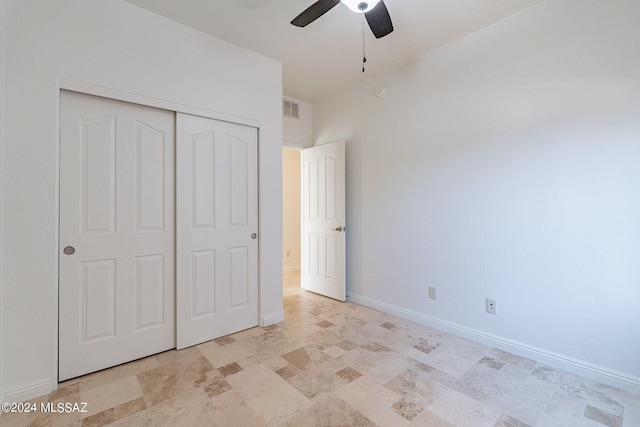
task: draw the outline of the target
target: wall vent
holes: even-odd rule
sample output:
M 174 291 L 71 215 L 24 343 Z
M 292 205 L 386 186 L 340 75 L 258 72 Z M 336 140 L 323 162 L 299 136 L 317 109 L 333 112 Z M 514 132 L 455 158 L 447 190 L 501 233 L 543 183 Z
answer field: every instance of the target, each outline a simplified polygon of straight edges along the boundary
M 283 115 L 287 117 L 295 118 L 299 118 L 299 105 L 298 103 L 286 100 L 283 99 Z

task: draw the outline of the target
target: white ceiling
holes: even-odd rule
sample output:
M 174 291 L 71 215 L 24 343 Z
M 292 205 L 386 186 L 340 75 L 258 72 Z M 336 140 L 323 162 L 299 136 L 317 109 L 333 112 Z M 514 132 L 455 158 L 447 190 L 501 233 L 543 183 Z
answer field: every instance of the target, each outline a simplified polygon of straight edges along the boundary
M 291 20 L 316 0 L 124 0 L 130 3 L 263 55 L 283 62 L 283 91 L 285 95 L 310 102 L 327 95 L 341 91 L 360 81 L 403 65 L 437 48 L 515 14 L 545 0 L 384 0 L 394 24 L 394 33 L 377 40 L 366 26 L 366 71 L 362 73 L 362 17 L 340 4 L 304 29 L 289 24 Z

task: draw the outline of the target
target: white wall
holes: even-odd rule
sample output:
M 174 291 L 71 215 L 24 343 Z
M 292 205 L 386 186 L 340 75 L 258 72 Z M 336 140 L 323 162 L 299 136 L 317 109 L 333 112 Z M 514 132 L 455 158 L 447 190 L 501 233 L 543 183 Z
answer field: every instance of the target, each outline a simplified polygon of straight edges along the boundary
M 282 159 L 281 64 L 180 25 L 121 1 L 81 0 L 6 0 L 6 96 L 3 175 L 4 191 L 2 209 L 2 245 L 3 327 L 2 331 L 3 389 L 5 399 L 20 400 L 48 392 L 55 386 L 57 372 L 58 184 L 58 132 L 59 78 L 141 96 L 246 118 L 260 123 L 259 167 L 260 175 L 260 273 L 261 317 L 263 324 L 282 320 L 282 206 L 281 165 Z
M 640 41 L 640 3 L 636 0 L 550 0 L 440 49 L 390 74 L 373 78 L 341 94 L 314 103 L 314 144 L 347 139 L 347 205 L 348 219 L 347 286 L 351 299 L 441 327 L 631 389 L 640 390 Z M 485 314 L 485 297 L 497 299 L 497 315 Z M 438 287 L 438 300 L 428 300 L 428 285 Z M 379 100 L 373 95 L 377 87 L 387 87 L 387 96 Z
M 299 271 L 301 266 L 301 151 L 299 150 L 285 148 L 283 151 L 283 254 L 283 268 L 285 272 L 295 271 Z
M 308 102 L 285 96 L 284 99 L 294 102 L 299 104 L 299 118 L 294 118 L 283 116 L 283 141 L 285 146 L 291 146 L 301 148 L 308 148 L 313 146 L 312 131 L 312 104 Z

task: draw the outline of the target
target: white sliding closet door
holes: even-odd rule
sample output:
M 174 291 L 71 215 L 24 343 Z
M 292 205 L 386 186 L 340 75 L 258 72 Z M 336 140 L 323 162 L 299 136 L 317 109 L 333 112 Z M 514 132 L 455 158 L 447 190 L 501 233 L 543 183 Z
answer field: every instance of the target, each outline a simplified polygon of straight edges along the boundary
M 175 246 L 174 157 L 175 113 L 71 92 L 61 93 L 60 174 L 59 366 L 59 380 L 64 380 L 126 362 L 175 347 Z
M 177 345 L 179 349 L 258 325 L 258 213 L 257 128 L 177 113 L 177 253 L 176 262 L 178 287 L 177 296 Z

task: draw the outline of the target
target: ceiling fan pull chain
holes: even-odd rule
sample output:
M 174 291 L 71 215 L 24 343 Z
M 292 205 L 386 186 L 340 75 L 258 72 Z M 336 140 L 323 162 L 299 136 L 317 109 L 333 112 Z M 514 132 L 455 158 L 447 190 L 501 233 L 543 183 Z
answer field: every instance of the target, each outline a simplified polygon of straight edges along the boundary
M 365 71 L 366 55 L 365 50 L 365 17 L 363 13 L 362 26 L 362 50 L 363 52 L 362 69 L 363 74 Z

